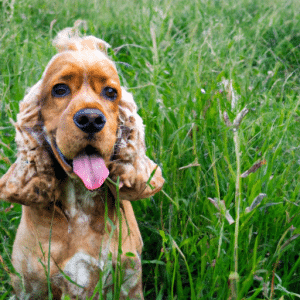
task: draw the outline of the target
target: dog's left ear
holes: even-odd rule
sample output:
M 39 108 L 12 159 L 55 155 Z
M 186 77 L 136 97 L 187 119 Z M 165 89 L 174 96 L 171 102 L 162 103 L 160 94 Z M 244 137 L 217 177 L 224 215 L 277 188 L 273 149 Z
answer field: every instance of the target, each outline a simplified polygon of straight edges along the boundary
M 43 134 L 43 127 L 39 119 L 39 114 L 41 87 L 41 80 L 33 86 L 20 104 L 20 111 L 17 117 L 17 122 L 14 124 L 16 129 L 16 141 L 18 148 L 17 159 L 4 176 L 0 180 L 0 199 L 10 202 L 17 203 L 24 205 L 30 205 L 35 204 L 46 205 L 57 198 L 59 193 L 58 184 L 59 184 L 54 172 L 53 162 L 48 151 L 46 149 L 46 143 Z
M 122 88 L 122 97 L 119 106 L 119 137 L 115 146 L 114 158 L 111 162 L 109 167 L 110 171 L 110 178 L 115 181 L 120 178 L 119 198 L 123 200 L 137 200 L 149 197 L 160 191 L 164 183 L 161 168 L 156 164 L 146 155 L 145 136 L 145 127 L 141 118 L 137 112 L 137 107 L 131 93 Z M 115 197 L 117 196 L 116 188 L 113 185 L 109 184 L 111 190 Z

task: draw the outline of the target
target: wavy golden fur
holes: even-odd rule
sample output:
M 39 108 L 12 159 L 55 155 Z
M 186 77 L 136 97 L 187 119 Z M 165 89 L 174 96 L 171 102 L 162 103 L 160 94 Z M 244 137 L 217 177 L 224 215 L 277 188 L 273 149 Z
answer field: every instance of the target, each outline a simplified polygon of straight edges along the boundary
M 142 241 L 135 217 L 129 200 L 136 200 L 152 196 L 161 189 L 164 182 L 160 168 L 146 156 L 144 138 L 144 126 L 132 96 L 120 84 L 116 68 L 107 55 L 108 44 L 93 36 L 79 37 L 78 23 L 72 28 L 67 28 L 59 33 L 53 43 L 60 52 L 52 58 L 45 70 L 41 80 L 32 87 L 20 104 L 20 110 L 15 124 L 16 132 L 16 142 L 18 147 L 17 160 L 0 180 L 0 199 L 23 205 L 22 217 L 14 245 L 12 258 L 14 267 L 21 277 L 12 276 L 12 283 L 18 299 L 48 299 L 47 274 L 51 281 L 51 286 L 54 299 L 61 299 L 62 295 L 70 295 L 72 299 L 84 299 L 92 295 L 99 279 L 99 270 L 103 271 L 102 281 L 104 298 L 113 288 L 109 265 L 116 267 L 118 251 L 118 236 L 121 229 L 122 247 L 121 263 L 125 271 L 121 291 L 121 299 L 143 299 L 141 277 L 141 261 Z M 92 148 L 109 171 L 109 177 L 115 182 L 119 176 L 120 213 L 117 212 L 117 191 L 115 185 L 107 182 L 97 189 L 89 190 L 74 172 L 71 162 L 87 148 Z M 87 110 L 98 111 L 103 121 L 101 128 L 87 133 L 74 121 L 79 112 Z M 63 86 L 64 90 L 53 92 L 54 86 Z M 126 256 L 127 251 L 134 255 Z M 50 269 L 47 267 L 50 256 Z M 51 248 L 49 253 L 49 243 L 51 239 Z

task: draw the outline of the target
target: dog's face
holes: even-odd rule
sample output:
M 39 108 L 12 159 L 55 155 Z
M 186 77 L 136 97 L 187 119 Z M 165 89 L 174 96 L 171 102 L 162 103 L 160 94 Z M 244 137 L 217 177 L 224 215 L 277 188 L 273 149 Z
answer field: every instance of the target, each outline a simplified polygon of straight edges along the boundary
M 75 172 L 83 181 L 89 189 L 98 188 L 93 184 L 89 187 L 79 173 L 91 173 L 90 179 L 101 175 L 98 169 L 105 168 L 111 157 L 117 137 L 119 105 L 121 97 L 121 88 L 118 75 L 114 64 L 101 52 L 97 50 L 83 50 L 81 51 L 67 51 L 55 56 L 45 71 L 42 86 L 41 118 L 43 122 L 46 137 L 56 158 L 68 174 Z M 81 169 L 78 173 L 76 169 Z

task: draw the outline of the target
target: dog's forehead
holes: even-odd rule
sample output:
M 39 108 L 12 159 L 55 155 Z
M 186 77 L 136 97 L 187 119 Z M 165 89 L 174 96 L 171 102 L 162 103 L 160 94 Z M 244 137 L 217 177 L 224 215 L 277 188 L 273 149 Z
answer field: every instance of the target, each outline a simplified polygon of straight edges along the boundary
M 76 69 L 89 75 L 96 76 L 111 77 L 118 77 L 116 68 L 114 64 L 105 54 L 100 51 L 96 50 L 84 50 L 82 51 L 68 51 L 55 55 L 48 64 L 46 68 L 44 73 L 44 77 L 63 70 L 65 66 L 72 66 L 72 70 Z

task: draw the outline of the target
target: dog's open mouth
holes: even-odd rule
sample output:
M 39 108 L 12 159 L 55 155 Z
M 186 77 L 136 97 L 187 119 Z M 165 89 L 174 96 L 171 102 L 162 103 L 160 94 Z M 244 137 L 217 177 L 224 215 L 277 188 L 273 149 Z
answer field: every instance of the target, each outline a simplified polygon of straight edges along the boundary
M 109 174 L 109 170 L 107 168 L 103 159 L 93 147 L 89 146 L 77 156 L 73 160 L 73 170 L 76 175 L 81 178 L 84 184 L 88 189 L 93 190 L 98 188 L 102 185 Z
M 90 190 L 94 190 L 102 186 L 102 185 L 110 173 L 106 166 L 103 158 L 99 154 L 97 150 L 93 146 L 88 146 L 81 152 L 72 160 L 68 160 L 62 153 L 59 149 L 54 141 L 52 141 L 51 146 L 53 152 L 56 158 L 64 169 L 68 174 L 72 174 L 74 172 L 83 182 L 86 188 Z

